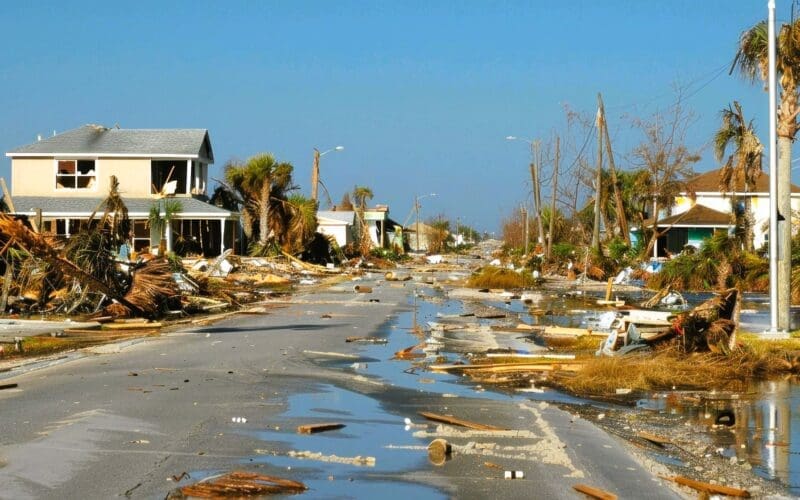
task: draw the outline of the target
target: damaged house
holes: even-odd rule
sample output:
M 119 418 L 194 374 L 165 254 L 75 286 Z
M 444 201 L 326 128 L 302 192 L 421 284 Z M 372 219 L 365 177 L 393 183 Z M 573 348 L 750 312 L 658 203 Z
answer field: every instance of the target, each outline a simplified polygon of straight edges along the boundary
M 676 196 L 667 216 L 662 215 L 657 221 L 656 225 L 662 233 L 653 249 L 653 258 L 668 254 L 677 255 L 688 246 L 700 248 L 705 238 L 710 238 L 716 231 L 723 231 L 730 234 L 735 230 L 735 213 L 744 214 L 749 201 L 750 211 L 749 216 L 753 223 L 753 244 L 756 249 L 768 244 L 769 208 L 769 175 L 765 172 L 759 176 L 753 190 L 748 190 L 743 181 L 739 180 L 734 192 L 719 192 L 720 168 L 689 178 L 683 191 Z M 800 186 L 790 185 L 791 207 L 793 212 L 800 210 Z M 655 222 L 651 218 L 644 221 L 645 227 L 652 228 Z M 631 237 L 637 237 L 635 231 Z
M 186 254 L 218 255 L 226 249 L 237 248 L 239 241 L 238 214 L 208 203 L 208 168 L 215 161 L 208 132 L 204 129 L 136 129 L 108 128 L 97 125 L 87 125 L 8 151 L 6 156 L 11 158 L 11 200 L 8 204 L 12 214 L 29 218 L 38 230 L 66 238 L 77 231 L 81 223 L 97 211 L 109 191 L 111 176 L 119 180 L 119 191 L 128 209 L 132 227 L 131 242 L 135 252 L 154 251 L 164 238 L 166 250 Z M 150 224 L 157 213 L 162 224 Z

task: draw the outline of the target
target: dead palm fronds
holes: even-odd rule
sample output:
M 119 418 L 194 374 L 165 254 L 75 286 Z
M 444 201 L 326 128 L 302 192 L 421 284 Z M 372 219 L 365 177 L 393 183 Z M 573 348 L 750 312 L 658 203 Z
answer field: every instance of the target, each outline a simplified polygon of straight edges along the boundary
M 155 316 L 168 301 L 180 296 L 180 291 L 177 284 L 173 278 L 171 266 L 166 258 L 159 258 L 148 261 L 140 268 L 133 273 L 132 285 L 124 297 L 125 302 L 119 302 L 133 311 L 141 311 L 148 316 Z M 121 313 L 125 311 L 115 306 L 110 312 Z
M 57 249 L 51 244 L 46 237 L 27 228 L 22 222 L 4 214 L 0 214 L 0 233 L 5 236 L 5 244 L 0 250 L 0 255 L 4 254 L 11 248 L 15 247 L 46 263 L 64 275 L 73 278 L 118 301 L 134 312 L 140 314 L 144 312 L 138 306 L 129 302 L 116 290 L 61 255 Z

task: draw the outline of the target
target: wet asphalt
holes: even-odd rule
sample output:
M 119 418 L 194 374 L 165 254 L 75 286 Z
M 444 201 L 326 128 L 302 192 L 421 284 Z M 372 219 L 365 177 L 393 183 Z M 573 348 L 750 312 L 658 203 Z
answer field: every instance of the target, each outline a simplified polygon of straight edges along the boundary
M 395 345 L 409 346 L 418 341 L 409 333 L 413 292 L 421 288 L 417 282 L 386 283 L 379 275 L 307 293 L 301 291 L 263 315 L 240 315 L 211 326 L 177 331 L 161 337 L 80 356 L 5 379 L 19 387 L 0 392 L 0 498 L 163 498 L 176 487 L 231 470 L 248 470 L 302 481 L 310 487 L 303 498 L 581 498 L 571 486 L 585 483 L 627 498 L 675 498 L 679 497 L 635 459 L 623 445 L 588 422 L 541 401 L 480 390 L 453 377 L 412 370 L 410 361 L 391 360 Z M 447 414 L 510 429 L 499 433 L 469 430 L 425 422 L 419 411 Z M 440 466 L 429 462 L 425 446 L 435 438 L 444 438 L 453 446 L 452 458 Z M 321 422 L 345 423 L 343 429 L 308 436 L 297 434 L 297 425 Z M 348 336 L 378 336 L 387 339 L 388 345 L 347 343 Z M 505 471 L 522 471 L 523 479 L 503 479 Z M 371 286 L 372 293 L 353 293 L 353 284 Z

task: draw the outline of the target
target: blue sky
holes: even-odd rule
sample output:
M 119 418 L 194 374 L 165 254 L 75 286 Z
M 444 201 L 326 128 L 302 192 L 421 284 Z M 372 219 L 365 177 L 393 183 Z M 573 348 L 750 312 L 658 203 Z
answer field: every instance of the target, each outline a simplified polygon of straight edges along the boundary
M 629 167 L 625 154 L 642 139 L 626 117 L 647 116 L 673 102 L 672 84 L 685 85 L 697 119 L 689 131 L 689 146 L 705 147 L 719 124 L 719 110 L 737 98 L 765 140 L 768 130 L 766 92 L 727 73 L 741 32 L 767 16 L 767 0 L 588 1 L 296 1 L 239 2 L 3 2 L 0 6 L 4 70 L 0 75 L 0 146 L 4 151 L 53 133 L 92 123 L 129 128 L 209 128 L 217 162 L 211 175 L 219 177 L 225 161 L 267 151 L 294 165 L 296 182 L 308 193 L 313 148 L 346 147 L 322 158 L 321 175 L 335 202 L 356 185 L 368 185 L 376 195 L 372 202 L 390 204 L 392 218 L 403 223 L 410 214 L 415 194 L 438 193 L 423 200 L 422 218 L 441 214 L 486 231 L 496 231 L 501 220 L 530 196 L 529 151 L 525 143 L 505 141 L 507 135 L 549 140 L 554 132 L 565 133 L 564 106 L 593 114 L 598 90 L 603 93 L 619 168 Z M 696 169 L 701 172 L 718 167 L 707 146 Z M 790 18 L 789 1 L 777 0 L 779 21 Z M 0 175 L 9 178 L 9 159 L 3 158 Z M 570 163 L 575 157 L 565 150 L 564 161 Z

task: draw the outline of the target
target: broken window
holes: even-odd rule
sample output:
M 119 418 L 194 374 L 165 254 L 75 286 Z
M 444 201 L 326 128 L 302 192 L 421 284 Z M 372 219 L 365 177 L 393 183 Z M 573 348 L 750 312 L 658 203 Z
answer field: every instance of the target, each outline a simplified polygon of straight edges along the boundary
M 150 245 L 150 230 L 148 226 L 148 222 L 145 220 L 133 220 L 133 248 L 135 252 L 149 251 Z
M 170 160 L 151 160 L 151 194 L 186 194 L 187 165 L 186 161 Z
M 72 235 L 80 231 L 80 227 L 81 221 L 78 219 L 55 219 L 55 233 L 58 238 L 68 238 Z M 52 221 L 50 226 L 52 229 Z
M 56 189 L 92 189 L 96 183 L 95 160 L 78 159 L 80 160 L 57 160 Z

